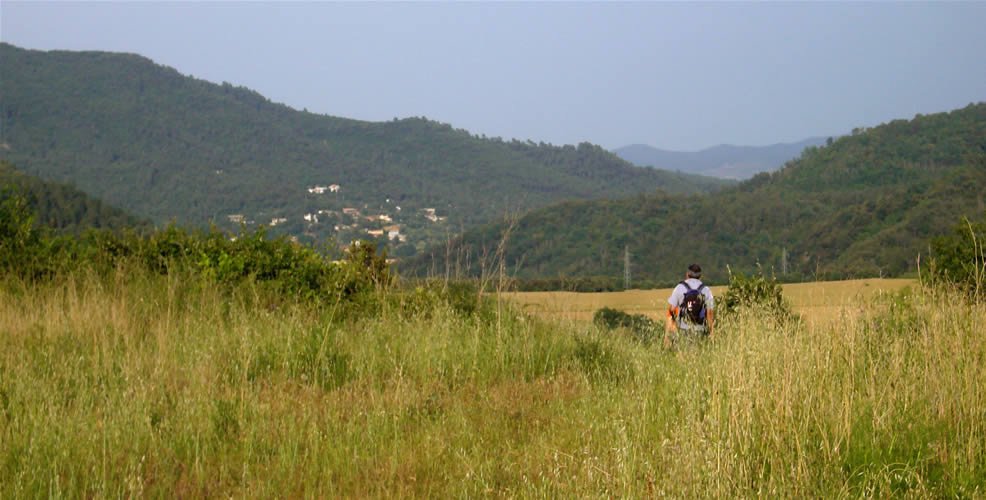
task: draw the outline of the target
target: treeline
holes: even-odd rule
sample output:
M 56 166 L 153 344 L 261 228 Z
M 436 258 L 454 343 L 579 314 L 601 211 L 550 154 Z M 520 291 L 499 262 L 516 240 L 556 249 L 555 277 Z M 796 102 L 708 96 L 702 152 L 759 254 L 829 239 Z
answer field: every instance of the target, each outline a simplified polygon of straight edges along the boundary
M 9 191 L 8 195 L 15 193 L 23 197 L 27 206 L 35 216 L 35 223 L 61 232 L 78 233 L 90 228 L 114 229 L 131 228 L 138 230 L 146 230 L 150 228 L 150 223 L 133 216 L 117 208 L 89 196 L 70 185 L 52 182 L 47 182 L 19 171 L 12 165 L 4 161 L 0 161 L 0 189 Z
M 523 217 L 471 230 L 449 247 L 436 249 L 405 265 L 407 272 L 419 272 L 427 266 L 440 266 L 445 255 L 482 255 L 501 247 L 505 266 L 520 280 L 559 276 L 624 276 L 624 251 L 629 251 L 633 277 L 664 282 L 676 279 L 689 262 L 701 262 L 710 281 L 725 283 L 728 269 L 751 272 L 759 266 L 786 281 L 902 275 L 915 272 L 918 254 L 926 255 L 928 239 L 945 234 L 959 216 L 977 219 L 986 211 L 983 187 L 986 183 L 986 104 L 974 104 L 960 110 L 893 122 L 845 136 L 822 147 L 808 148 L 800 159 L 790 162 L 778 172 L 762 175 L 708 196 L 643 195 L 617 200 L 568 202 L 531 212 Z M 464 266 L 479 273 L 480 261 Z

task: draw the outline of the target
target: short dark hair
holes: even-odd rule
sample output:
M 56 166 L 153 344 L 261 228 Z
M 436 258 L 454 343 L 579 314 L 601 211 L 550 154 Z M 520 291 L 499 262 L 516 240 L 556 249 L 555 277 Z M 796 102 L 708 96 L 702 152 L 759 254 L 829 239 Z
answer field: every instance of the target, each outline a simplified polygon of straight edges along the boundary
M 700 278 L 702 273 L 702 269 L 701 269 L 700 265 L 694 263 L 689 265 L 687 275 L 691 278 Z

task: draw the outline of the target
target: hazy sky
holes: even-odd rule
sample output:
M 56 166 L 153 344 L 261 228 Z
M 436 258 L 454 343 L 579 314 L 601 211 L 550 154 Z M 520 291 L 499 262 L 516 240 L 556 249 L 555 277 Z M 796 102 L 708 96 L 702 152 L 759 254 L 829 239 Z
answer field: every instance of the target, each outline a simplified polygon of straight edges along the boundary
M 636 142 L 677 150 L 693 150 L 721 143 L 760 145 L 849 132 L 852 128 L 961 107 L 986 98 L 986 2 L 962 3 L 358 3 L 148 3 L 47 3 L 0 0 L 0 40 L 25 48 L 136 52 L 194 77 L 246 86 L 297 109 L 374 121 L 421 115 L 479 134 L 565 144 L 589 141 L 611 149 Z

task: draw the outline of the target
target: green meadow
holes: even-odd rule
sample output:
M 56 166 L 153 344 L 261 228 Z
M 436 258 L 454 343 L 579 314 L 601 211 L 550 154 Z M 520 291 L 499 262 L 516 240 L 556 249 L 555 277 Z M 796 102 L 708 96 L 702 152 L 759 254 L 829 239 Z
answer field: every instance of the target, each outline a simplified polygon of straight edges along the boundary
M 355 314 L 333 301 L 296 300 L 251 281 L 225 287 L 195 274 L 160 274 L 124 264 L 105 274 L 76 269 L 44 280 L 0 279 L 0 497 L 248 497 L 693 496 L 919 496 L 979 497 L 986 492 L 986 306 L 916 285 L 873 295 L 830 322 L 777 321 L 747 313 L 723 318 L 716 341 L 669 350 L 620 330 L 602 331 L 590 323 L 554 320 L 527 313 L 508 298 L 488 294 L 476 309 L 458 308 L 429 289 L 374 292 L 382 296 L 371 313 Z

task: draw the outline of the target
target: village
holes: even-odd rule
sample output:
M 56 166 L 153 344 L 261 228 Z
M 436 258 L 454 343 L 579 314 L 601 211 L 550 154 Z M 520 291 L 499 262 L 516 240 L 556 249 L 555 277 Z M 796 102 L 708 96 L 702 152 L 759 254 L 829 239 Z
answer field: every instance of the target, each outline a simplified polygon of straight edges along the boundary
M 260 212 L 254 218 L 242 213 L 227 214 L 223 226 L 248 227 L 266 226 L 272 235 L 285 234 L 293 241 L 311 243 L 331 243 L 339 249 L 346 249 L 352 244 L 362 241 L 371 241 L 381 248 L 387 248 L 394 259 L 412 256 L 445 235 L 448 215 L 442 214 L 434 207 L 411 208 L 398 205 L 389 197 L 376 207 L 366 203 L 357 203 L 344 197 L 343 187 L 338 184 L 316 184 L 306 188 L 304 195 L 306 209 L 296 216 L 282 213 L 275 214 Z

